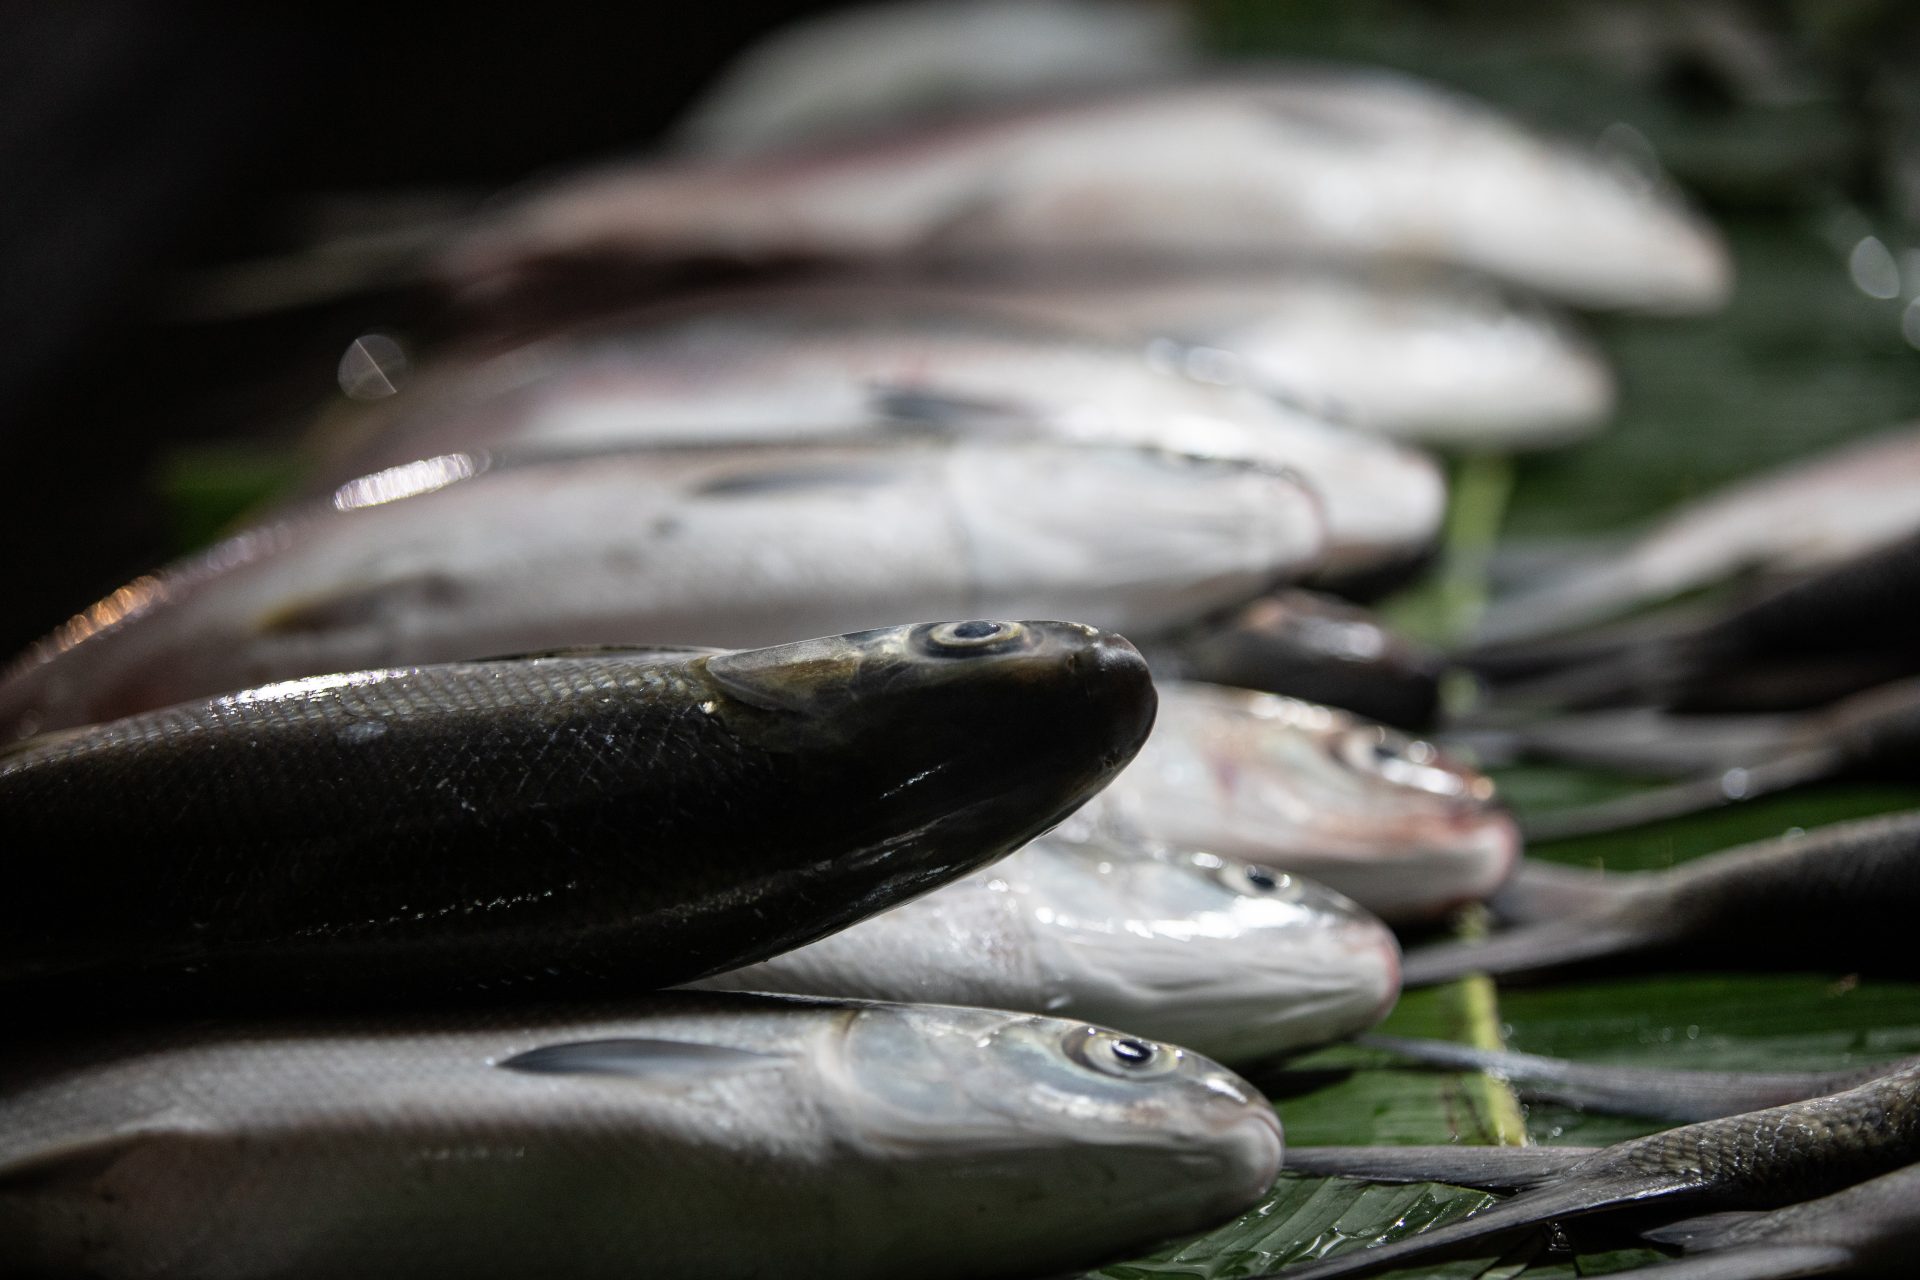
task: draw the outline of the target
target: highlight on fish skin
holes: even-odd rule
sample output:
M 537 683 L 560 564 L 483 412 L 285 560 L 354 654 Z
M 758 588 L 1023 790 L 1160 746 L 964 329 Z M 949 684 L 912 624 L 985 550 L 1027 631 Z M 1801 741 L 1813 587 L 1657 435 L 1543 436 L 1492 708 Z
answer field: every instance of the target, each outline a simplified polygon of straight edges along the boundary
M 1283 1139 L 1274 1111 L 1245 1081 L 1193 1052 L 1080 1022 L 987 1010 L 671 992 L 599 1008 L 511 1008 L 487 1014 L 191 1026 L 76 1044 L 11 1045 L 0 1070 L 7 1124 L 0 1126 L 0 1269 L 121 1279 L 167 1275 L 322 1278 L 351 1274 L 459 1277 L 777 1274 L 808 1277 L 1017 1276 L 1085 1268 L 1170 1235 L 1207 1228 L 1257 1200 L 1279 1170 Z
M 638 990 L 683 982 L 790 948 L 987 863 L 1066 818 L 1135 753 L 1153 721 L 1154 693 L 1143 660 L 1124 639 L 1076 623 L 968 621 L 889 628 L 740 652 L 625 655 L 606 652 L 386 670 L 298 680 L 28 741 L 0 757 L 0 823 L 16 856 L 45 863 L 44 873 L 0 903 L 0 978 L 12 996 L 134 1001 L 145 990 L 187 1003 L 272 1005 L 450 999 L 489 990 Z

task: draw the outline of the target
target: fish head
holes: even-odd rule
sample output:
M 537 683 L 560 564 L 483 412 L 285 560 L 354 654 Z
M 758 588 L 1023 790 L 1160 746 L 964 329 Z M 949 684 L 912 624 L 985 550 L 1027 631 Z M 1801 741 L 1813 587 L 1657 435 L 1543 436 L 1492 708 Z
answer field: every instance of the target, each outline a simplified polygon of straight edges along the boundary
M 1286 469 L 1248 460 L 1122 446 L 1035 444 L 1023 448 L 975 446 L 957 450 L 950 472 L 952 514 L 962 529 L 976 580 L 998 584 L 1006 599 L 1037 614 L 1063 613 L 1145 634 L 1183 624 L 1212 610 L 1238 603 L 1277 582 L 1296 578 L 1319 563 L 1327 536 L 1322 502 L 1307 482 Z
M 1160 718 L 1147 748 L 1110 791 L 1110 808 L 1137 828 L 1168 843 L 1192 846 L 1274 865 L 1324 882 L 1390 920 L 1429 917 L 1493 891 L 1505 878 L 1518 855 L 1518 835 L 1511 818 L 1497 802 L 1492 781 L 1425 741 L 1337 710 L 1273 695 L 1191 683 L 1162 682 Z
M 1278 1117 L 1260 1093 L 1228 1069 L 1182 1048 L 1072 1020 L 943 1006 L 877 1006 L 847 1021 L 834 1062 L 836 1128 L 860 1155 L 898 1167 L 922 1185 L 948 1180 L 938 1198 L 1001 1229 L 1033 1232 L 1029 1246 L 1047 1255 L 1068 1246 L 1110 1253 L 1125 1242 L 1200 1228 L 1248 1206 L 1269 1188 L 1279 1169 L 1283 1143 Z M 1022 1266 L 1048 1270 L 1022 1253 Z
M 1399 995 L 1400 951 L 1391 929 L 1356 903 L 1310 880 L 1252 862 L 1199 850 L 1103 841 L 1073 844 L 1047 836 L 1017 855 L 1037 965 L 1060 990 L 1073 992 L 1072 1012 L 1194 1047 L 1229 1061 L 1245 1061 L 1309 1047 L 1365 1030 L 1385 1016 Z
M 711 711 L 735 741 L 777 759 L 779 768 L 818 778 L 817 799 L 841 832 L 864 824 L 873 841 L 860 852 L 883 878 L 923 874 L 925 889 L 999 856 L 1061 820 L 1103 785 L 1138 751 L 1151 726 L 1157 699 L 1143 659 L 1128 641 L 1112 633 L 1071 622 L 966 620 L 891 627 L 695 659 L 689 669 L 711 692 Z

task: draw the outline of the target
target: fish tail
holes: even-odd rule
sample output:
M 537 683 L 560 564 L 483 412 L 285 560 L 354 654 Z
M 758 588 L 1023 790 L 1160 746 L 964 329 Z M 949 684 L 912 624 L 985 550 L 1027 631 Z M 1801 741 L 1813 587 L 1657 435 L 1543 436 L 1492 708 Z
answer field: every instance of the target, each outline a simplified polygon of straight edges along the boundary
M 1591 959 L 1633 952 L 1656 943 L 1659 935 L 1652 923 L 1630 923 L 1610 912 L 1580 915 L 1497 933 L 1483 941 L 1446 942 L 1410 950 L 1403 959 L 1402 989 L 1436 985 L 1474 974 L 1505 975 L 1536 972 Z
M 1288 1172 L 1313 1176 L 1335 1176 L 1382 1182 L 1435 1182 L 1497 1190 L 1512 1190 L 1540 1185 L 1560 1175 L 1595 1152 L 1596 1148 L 1566 1147 L 1479 1146 L 1450 1144 L 1446 1145 L 1292 1147 L 1286 1154 L 1285 1167 Z M 1369 1043 L 1394 1038 L 1362 1038 Z
M 1495 918 L 1507 926 L 1535 924 L 1604 910 L 1618 902 L 1625 891 L 1620 877 L 1594 869 L 1556 864 L 1523 857 L 1502 887 L 1487 902 Z
M 1669 818 L 1689 815 L 1817 780 L 1834 771 L 1841 762 L 1841 753 L 1829 747 L 1813 747 L 1748 767 L 1731 767 L 1710 777 L 1698 778 L 1587 805 L 1573 806 L 1517 818 L 1522 832 L 1529 841 L 1545 841 L 1620 831 Z
M 1798 1245 L 1756 1244 L 1725 1252 L 1612 1273 L 1617 1277 L 1647 1274 L 1651 1280 L 1783 1280 L 1832 1274 L 1849 1270 L 1858 1262 L 1852 1250 L 1840 1245 Z
M 1561 633 L 1607 617 L 1638 602 L 1648 587 L 1641 564 L 1630 555 L 1562 579 L 1549 586 L 1534 589 L 1491 603 L 1472 642 L 1478 649 L 1512 645 Z

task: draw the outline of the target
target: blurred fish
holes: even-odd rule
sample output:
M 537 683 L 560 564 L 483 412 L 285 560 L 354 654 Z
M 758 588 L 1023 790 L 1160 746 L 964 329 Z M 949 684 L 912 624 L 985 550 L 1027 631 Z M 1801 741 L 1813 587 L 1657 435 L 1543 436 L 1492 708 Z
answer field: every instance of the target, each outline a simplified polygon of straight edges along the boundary
M 1130 758 L 1150 728 L 1155 700 L 1143 661 L 1124 640 L 1077 624 L 968 621 L 895 628 L 744 651 L 677 655 L 601 653 L 355 673 L 298 680 L 26 741 L 0 754 L 0 824 L 17 865 L 35 868 L 0 899 L 0 983 L 51 1008 L 88 1008 L 148 989 L 206 1004 L 405 1000 L 511 987 L 636 990 L 675 984 L 777 953 L 981 866 L 1059 822 Z
M 1689 1260 L 1638 1270 L 1664 1280 L 1774 1280 L 1828 1274 L 1902 1276 L 1911 1274 L 1915 1257 L 1920 1255 L 1920 1163 L 1819 1198 L 1764 1213 L 1728 1213 L 1689 1219 L 1643 1231 L 1646 1240 L 1680 1247 Z
M 1437 711 L 1444 664 L 1438 655 L 1390 630 L 1368 611 L 1331 597 L 1299 589 L 1273 592 L 1224 620 L 1202 624 L 1149 647 L 1147 654 L 1158 676 L 1258 690 L 1338 708 L 1400 728 L 1419 729 L 1431 724 Z
M 1518 838 L 1512 819 L 1495 803 L 1492 781 L 1449 759 L 1431 745 L 1339 711 L 1269 694 L 1162 680 L 1156 728 L 1139 757 L 1097 801 L 1097 812 L 1168 844 L 1202 849 L 1295 872 L 1325 884 L 1393 923 L 1429 919 L 1494 892 L 1517 858 Z
M 1291 477 L 1252 467 L 1131 449 L 991 442 L 634 451 L 524 462 L 455 453 L 343 484 L 329 500 L 233 536 L 198 557 L 133 582 L 60 628 L 0 681 L 0 723 L 16 732 L 78 724 L 296 676 L 591 644 L 749 646 L 914 618 L 1057 615 L 1150 635 L 1246 598 L 1316 562 L 1321 525 L 1317 502 Z
M 1363 1247 L 1283 1272 L 1285 1280 L 1326 1280 L 1387 1270 L 1417 1258 L 1452 1254 L 1489 1238 L 1604 1211 L 1777 1207 L 1838 1190 L 1920 1160 L 1920 1067 L 1910 1067 L 1853 1089 L 1788 1105 L 1704 1122 L 1599 1149 L 1417 1147 L 1308 1150 L 1290 1153 L 1290 1170 L 1395 1181 L 1433 1181 L 1521 1187 L 1521 1194 L 1455 1222 L 1389 1243 Z
M 1121 271 L 1063 277 L 1042 272 L 993 283 L 951 286 L 956 294 L 1017 304 L 1075 323 L 1128 328 L 1152 342 L 1161 361 L 1213 377 L 1234 377 L 1288 402 L 1332 407 L 1361 427 L 1426 445 L 1511 450 L 1560 445 L 1598 431 L 1614 407 L 1613 377 L 1599 351 L 1564 318 L 1538 303 L 1455 273 L 1357 269 L 1295 264 L 1252 271 L 1179 272 Z
M 1192 16 L 1179 5 L 1136 0 L 898 0 L 821 14 L 781 29 L 744 52 L 692 108 L 677 129 L 679 142 L 690 149 L 719 154 L 774 150 L 804 140 L 857 132 L 884 123 L 939 114 L 1028 93 L 1123 81 L 1178 70 L 1192 60 Z
M 1852 695 L 1826 708 L 1787 716 L 1675 716 L 1655 712 L 1599 713 L 1571 716 L 1507 734 L 1514 754 L 1643 773 L 1682 775 L 1684 780 L 1612 798 L 1521 815 L 1522 831 L 1531 839 L 1556 839 L 1621 830 L 1747 800 L 1834 777 L 1889 772 L 1908 777 L 1915 749 L 1920 749 L 1920 679 L 1907 679 Z
M 749 157 L 614 165 L 523 194 L 445 251 L 428 275 L 474 312 L 524 310 L 541 295 L 604 287 L 611 271 L 909 257 L 940 266 L 1025 271 L 1039 258 L 1051 264 L 1152 261 L 1229 266 L 1312 258 L 1415 261 L 1462 266 L 1582 304 L 1685 311 L 1716 307 L 1729 291 L 1730 265 L 1717 235 L 1664 190 L 1602 158 L 1542 140 L 1477 102 L 1391 72 L 1300 66 L 1102 94 L 849 144 Z
M 1082 1018 L 1186 1045 L 1225 1061 L 1251 1060 L 1312 1047 L 1372 1026 L 1390 1010 L 1398 993 L 1398 946 L 1387 927 L 1349 901 L 1309 881 L 1215 854 L 1142 848 L 1140 842 L 1045 836 L 986 869 L 793 952 L 701 981 L 699 987 L 970 1004 Z
M 1136 444 L 1293 469 L 1321 495 L 1327 513 L 1329 566 L 1359 571 L 1419 558 L 1436 540 L 1447 500 L 1444 479 L 1430 458 L 1280 405 L 1243 388 L 1203 385 L 1150 366 L 1136 345 L 997 307 L 885 287 L 815 287 L 737 292 L 595 322 L 504 352 L 452 356 L 418 369 L 402 391 L 329 425 L 338 439 L 320 477 L 328 488 L 376 470 L 450 452 L 552 444 L 588 447 L 938 435 Z
M 1737 1072 L 1667 1069 L 1582 1063 L 1532 1054 L 1487 1049 L 1445 1041 L 1368 1034 L 1359 1043 L 1442 1069 L 1483 1071 L 1512 1083 L 1523 1098 L 1559 1103 L 1585 1110 L 1686 1122 L 1717 1118 L 1840 1092 L 1908 1067 L 1920 1068 L 1920 1057 L 1831 1071 L 1775 1072 Z
M 0 1087 L 0 1270 L 125 1280 L 162 1276 L 281 1277 L 705 1277 L 718 1275 L 1010 1277 L 1081 1269 L 1172 1234 L 1201 1230 L 1253 1202 L 1275 1177 L 1283 1143 L 1272 1107 L 1238 1077 L 1192 1053 L 1075 1022 L 971 1009 L 674 993 L 608 1009 L 197 1029 L 11 1053 Z
M 1407 986 L 1426 986 L 1477 972 L 1501 976 L 1537 973 L 1605 959 L 1655 952 L 1667 959 L 1705 956 L 1716 966 L 1889 967 L 1902 973 L 1912 968 L 1911 923 L 1920 907 L 1920 812 L 1834 824 L 1719 852 L 1664 872 L 1597 876 L 1567 912 L 1475 941 L 1443 942 L 1409 952 L 1402 975 Z
M 1920 530 L 1920 429 L 1908 425 L 1722 489 L 1664 519 L 1624 549 L 1582 571 L 1572 571 L 1539 588 L 1493 602 L 1479 631 L 1481 644 L 1508 644 L 1579 627 L 1753 570 L 1804 572 L 1850 560 Z

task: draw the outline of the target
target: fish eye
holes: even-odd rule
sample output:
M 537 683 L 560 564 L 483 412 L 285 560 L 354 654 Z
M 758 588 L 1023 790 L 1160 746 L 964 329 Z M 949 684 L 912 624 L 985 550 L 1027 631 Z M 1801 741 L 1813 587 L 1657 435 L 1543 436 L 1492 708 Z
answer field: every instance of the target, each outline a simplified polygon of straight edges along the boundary
M 1063 1038 L 1062 1047 L 1072 1060 L 1096 1072 L 1117 1078 L 1140 1079 L 1162 1076 L 1177 1069 L 1184 1051 L 1138 1037 L 1121 1035 L 1086 1025 L 1070 1032 Z
M 1234 892 L 1252 896 L 1270 896 L 1290 893 L 1294 887 L 1293 878 L 1288 874 L 1260 864 L 1226 860 L 1216 872 L 1221 883 Z
M 1446 765 L 1433 745 L 1422 740 L 1413 739 L 1381 726 L 1359 726 L 1339 735 L 1335 741 L 1335 753 L 1345 765 L 1359 772 L 1375 775 L 1389 782 L 1443 796 L 1463 795 L 1467 790 L 1466 781 Z
M 1027 632 L 1019 623 L 988 620 L 967 620 L 932 625 L 923 629 L 921 633 L 923 647 L 935 654 L 958 655 L 1000 651 L 1014 646 L 1024 640 Z

